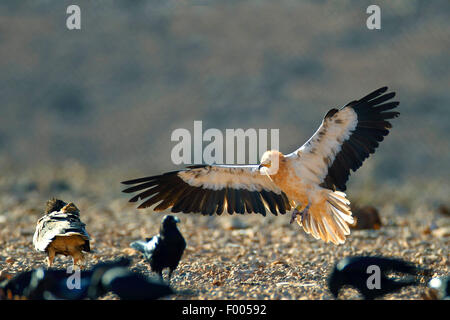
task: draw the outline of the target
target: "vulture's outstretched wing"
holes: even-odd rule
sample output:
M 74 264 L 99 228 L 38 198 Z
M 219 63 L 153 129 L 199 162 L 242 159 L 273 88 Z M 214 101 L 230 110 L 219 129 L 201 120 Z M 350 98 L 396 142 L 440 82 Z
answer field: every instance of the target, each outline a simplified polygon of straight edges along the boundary
M 384 87 L 371 93 L 357 101 L 352 101 L 340 109 L 331 109 L 325 116 L 320 127 L 308 141 L 291 155 L 297 157 L 297 171 L 299 176 L 313 183 L 319 184 L 323 187 L 333 190 L 345 191 L 348 178 L 351 170 L 356 171 L 370 154 L 374 153 L 380 142 L 389 134 L 389 130 L 392 126 L 387 120 L 397 117 L 400 112 L 390 111 L 400 104 L 396 101 L 387 102 L 395 96 L 395 92 L 385 93 L 388 88 Z
M 205 215 L 221 214 L 225 211 L 229 213 L 259 213 L 266 216 L 266 208 L 275 215 L 279 213 L 284 214 L 292 208 L 287 196 L 266 176 L 259 173 L 258 166 L 254 165 L 231 166 L 221 165 L 200 165 L 188 167 L 184 170 L 170 172 L 160 175 L 131 180 L 122 182 L 124 184 L 133 186 L 122 191 L 126 193 L 141 192 L 129 201 L 134 202 L 140 200 L 146 200 L 137 208 L 146 208 L 159 203 L 153 210 L 160 211 L 171 208 L 171 212 L 196 213 L 201 213 Z

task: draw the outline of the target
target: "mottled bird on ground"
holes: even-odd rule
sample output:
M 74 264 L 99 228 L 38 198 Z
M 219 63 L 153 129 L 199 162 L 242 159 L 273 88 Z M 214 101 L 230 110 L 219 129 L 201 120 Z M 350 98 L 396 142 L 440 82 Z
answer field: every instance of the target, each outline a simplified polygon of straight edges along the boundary
M 169 283 L 173 272 L 177 267 L 184 251 L 186 247 L 186 242 L 179 230 L 178 230 L 177 225 L 180 221 L 176 216 L 166 215 L 162 220 L 159 234 L 154 236 L 151 238 L 147 238 L 146 241 L 136 241 L 130 244 L 132 248 L 142 253 L 145 258 L 149 261 L 152 271 L 158 273 L 162 280 L 163 279 L 162 270 L 169 267 L 168 279 Z
M 328 279 L 328 287 L 336 299 L 342 286 L 351 286 L 357 289 L 366 300 L 370 300 L 399 290 L 404 287 L 420 284 L 419 276 L 428 276 L 432 273 L 427 269 L 418 267 L 411 263 L 398 259 L 381 257 L 360 256 L 348 257 L 343 259 L 336 264 Z M 390 273 L 401 273 L 407 275 L 404 279 L 395 280 L 386 276 Z M 377 286 L 376 271 L 373 267 L 379 268 L 379 282 Z
M 170 208 L 173 213 L 200 213 L 207 215 L 227 213 L 259 213 L 265 216 L 268 209 L 273 215 L 283 214 L 293 209 L 291 222 L 295 220 L 304 230 L 315 238 L 341 245 L 350 233 L 349 224 L 353 224 L 352 213 L 345 192 L 350 170 L 356 171 L 389 133 L 392 124 L 387 120 L 397 117 L 400 113 L 393 111 L 400 103 L 396 101 L 389 101 L 395 96 L 394 92 L 386 93 L 388 87 L 383 87 L 357 100 L 351 102 L 339 109 L 333 108 L 325 116 L 319 128 L 304 145 L 292 153 L 285 155 L 275 150 L 264 152 L 259 165 L 195 165 L 188 168 L 159 175 L 129 180 L 121 183 L 132 186 L 122 191 L 126 193 L 140 192 L 129 201 L 146 200 L 137 208 L 146 208 L 155 205 L 154 211 L 162 211 Z
M 52 199 L 47 202 L 47 207 L 44 216 L 38 220 L 33 239 L 33 243 L 37 251 L 47 252 L 47 263 L 48 267 L 52 266 L 54 259 L 56 255 L 64 255 L 72 257 L 74 265 L 80 265 L 84 258 L 83 251 L 90 252 L 90 238 L 85 228 L 85 224 L 80 221 L 80 213 L 77 207 L 72 203 L 68 204 L 61 200 L 57 199 Z

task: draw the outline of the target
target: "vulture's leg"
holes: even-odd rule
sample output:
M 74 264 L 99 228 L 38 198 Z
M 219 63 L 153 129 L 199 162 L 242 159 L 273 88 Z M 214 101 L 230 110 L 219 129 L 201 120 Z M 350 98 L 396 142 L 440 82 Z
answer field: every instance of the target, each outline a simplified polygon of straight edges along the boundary
M 293 210 L 292 215 L 290 222 L 291 225 L 296 219 L 298 215 L 299 216 L 300 216 L 302 221 L 301 221 L 303 224 L 303 219 L 304 217 L 308 212 L 311 205 L 311 203 L 307 203 L 309 204 L 301 211 L 298 210 L 298 207 L 297 207 Z

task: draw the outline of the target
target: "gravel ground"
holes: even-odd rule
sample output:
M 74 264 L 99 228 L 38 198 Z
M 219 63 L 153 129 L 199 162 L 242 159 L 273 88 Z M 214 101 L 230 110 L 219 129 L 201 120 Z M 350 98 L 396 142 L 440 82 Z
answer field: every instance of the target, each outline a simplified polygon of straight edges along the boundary
M 326 278 L 335 262 L 344 257 L 352 255 L 382 255 L 402 258 L 433 269 L 436 276 L 447 275 L 449 268 L 449 230 L 450 218 L 444 214 L 423 208 L 410 212 L 399 211 L 393 204 L 379 208 L 383 225 L 380 230 L 354 230 L 344 245 L 337 246 L 319 241 L 306 234 L 298 225 L 289 224 L 289 215 L 264 217 L 257 215 L 204 217 L 200 215 L 177 214 L 181 221 L 179 227 L 187 242 L 187 247 L 179 266 L 172 278 L 172 286 L 181 293 L 168 298 L 173 299 L 333 299 L 326 286 Z M 45 254 L 35 251 L 32 244 L 32 238 L 38 218 L 42 215 L 46 201 L 51 193 L 66 202 L 73 201 L 81 211 L 81 218 L 92 238 L 91 247 L 94 251 L 87 255 L 87 266 L 103 261 L 125 256 L 132 257 L 132 269 L 151 275 L 150 268 L 137 252 L 128 247 L 130 242 L 157 234 L 163 213 L 154 213 L 149 210 L 137 210 L 135 205 L 128 204 L 126 195 L 120 195 L 120 185 L 112 178 L 94 186 L 88 183 L 90 175 L 84 174 L 80 181 L 67 183 L 59 181 L 50 183 L 36 182 L 31 179 L 3 178 L 0 183 L 0 271 L 13 274 L 44 265 Z M 403 289 L 398 293 L 387 295 L 383 299 L 421 299 L 425 289 L 421 287 Z M 340 292 L 340 299 L 361 299 L 356 290 L 348 288 Z M 59 256 L 55 261 L 55 267 L 66 268 L 71 262 L 71 258 Z M 116 299 L 111 293 L 101 299 Z

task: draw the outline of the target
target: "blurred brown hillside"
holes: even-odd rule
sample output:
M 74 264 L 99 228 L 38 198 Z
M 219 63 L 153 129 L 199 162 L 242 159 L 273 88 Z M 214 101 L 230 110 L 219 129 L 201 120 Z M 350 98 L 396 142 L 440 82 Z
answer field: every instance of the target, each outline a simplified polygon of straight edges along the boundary
M 386 84 L 398 93 L 401 117 L 393 121 L 394 128 L 375 155 L 361 170 L 365 175 L 381 181 L 408 183 L 411 178 L 437 180 L 447 186 L 450 170 L 449 139 L 450 129 L 450 65 L 448 56 L 450 45 L 450 1 L 378 1 L 382 11 L 382 29 L 371 31 L 366 28 L 366 9 L 372 1 L 174 1 L 76 1 L 82 12 L 82 31 L 70 31 L 65 28 L 66 8 L 75 1 L 0 1 L 0 95 L 2 102 L 0 117 L 0 166 L 15 168 L 56 164 L 72 159 L 88 166 L 126 170 L 132 174 L 150 174 L 176 167 L 170 162 L 170 152 L 175 143 L 170 141 L 171 132 L 177 128 L 193 129 L 193 120 L 203 120 L 203 128 L 280 128 L 280 149 L 289 153 L 307 140 L 330 108 L 342 105 Z

